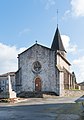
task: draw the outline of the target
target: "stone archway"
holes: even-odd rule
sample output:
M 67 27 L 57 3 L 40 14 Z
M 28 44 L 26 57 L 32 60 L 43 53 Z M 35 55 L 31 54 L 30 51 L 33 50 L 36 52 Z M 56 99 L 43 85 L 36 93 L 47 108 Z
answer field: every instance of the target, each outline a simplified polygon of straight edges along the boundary
M 35 80 L 35 91 L 38 91 L 36 92 L 41 91 L 41 87 L 42 89 L 41 84 L 41 80 L 38 76 Z

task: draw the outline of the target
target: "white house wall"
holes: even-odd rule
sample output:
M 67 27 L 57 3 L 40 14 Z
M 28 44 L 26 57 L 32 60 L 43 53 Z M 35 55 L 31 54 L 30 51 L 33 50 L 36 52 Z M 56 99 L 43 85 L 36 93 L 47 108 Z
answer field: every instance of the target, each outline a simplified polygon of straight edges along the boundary
M 62 69 L 63 67 L 66 68 L 69 72 L 70 70 L 70 66 L 71 65 L 67 64 L 67 61 L 66 63 L 64 59 L 62 59 L 62 57 L 57 54 L 57 65 L 59 65 Z
M 9 87 L 8 86 L 8 78 L 6 77 L 0 77 L 0 87 L 2 91 L 3 89 L 3 92 L 8 92 Z

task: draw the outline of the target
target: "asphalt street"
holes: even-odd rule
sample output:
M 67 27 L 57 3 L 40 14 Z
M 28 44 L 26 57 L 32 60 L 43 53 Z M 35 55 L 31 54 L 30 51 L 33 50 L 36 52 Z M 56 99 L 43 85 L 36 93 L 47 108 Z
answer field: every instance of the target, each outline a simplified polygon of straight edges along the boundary
M 75 100 L 78 98 L 61 98 L 57 97 L 59 98 L 52 98 L 40 99 L 42 98 L 27 99 L 26 101 L 12 104 L 0 104 L 0 120 L 84 120 L 84 113 L 81 108 L 81 103 L 75 103 Z

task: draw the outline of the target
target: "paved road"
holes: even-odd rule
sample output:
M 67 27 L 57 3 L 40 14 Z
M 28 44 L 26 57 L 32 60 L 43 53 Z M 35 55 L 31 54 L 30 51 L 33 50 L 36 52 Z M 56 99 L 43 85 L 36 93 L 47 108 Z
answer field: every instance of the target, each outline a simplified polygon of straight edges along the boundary
M 25 102 L 15 104 L 11 105 L 13 104 L 5 104 L 1 105 L 0 110 L 0 120 L 84 120 L 84 114 L 81 109 L 80 104 L 74 102 L 75 98 L 56 98 L 58 99 L 53 98 L 49 98 L 47 99 L 29 99 Z M 71 102 L 72 100 L 72 104 Z

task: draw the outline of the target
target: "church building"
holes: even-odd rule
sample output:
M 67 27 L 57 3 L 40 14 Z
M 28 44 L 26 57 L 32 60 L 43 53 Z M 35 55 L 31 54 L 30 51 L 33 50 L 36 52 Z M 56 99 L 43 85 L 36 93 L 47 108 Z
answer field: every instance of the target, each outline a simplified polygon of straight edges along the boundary
M 66 57 L 66 53 L 67 53 L 63 45 L 60 33 L 58 27 L 57 27 L 52 43 L 51 48 L 49 48 L 45 46 L 38 44 L 37 42 L 32 46 L 23 52 L 18 55 L 18 70 L 16 73 L 16 90 L 18 94 L 28 92 L 45 92 L 43 93 L 50 92 L 57 94 L 55 95 L 63 96 L 64 94 L 64 90 L 66 89 L 70 89 L 74 88 L 75 82 L 74 80 L 73 82 L 73 75 L 70 71 L 70 64 Z

